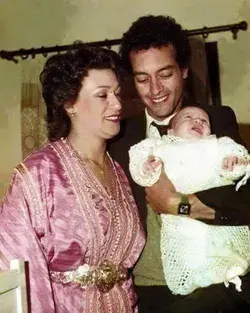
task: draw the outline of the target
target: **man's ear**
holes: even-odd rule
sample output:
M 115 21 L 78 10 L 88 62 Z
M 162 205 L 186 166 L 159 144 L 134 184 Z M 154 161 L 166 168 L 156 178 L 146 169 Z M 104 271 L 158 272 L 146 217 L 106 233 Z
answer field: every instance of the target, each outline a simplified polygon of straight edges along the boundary
M 184 68 L 183 70 L 182 68 L 182 73 L 183 79 L 186 79 L 188 76 L 188 68 Z

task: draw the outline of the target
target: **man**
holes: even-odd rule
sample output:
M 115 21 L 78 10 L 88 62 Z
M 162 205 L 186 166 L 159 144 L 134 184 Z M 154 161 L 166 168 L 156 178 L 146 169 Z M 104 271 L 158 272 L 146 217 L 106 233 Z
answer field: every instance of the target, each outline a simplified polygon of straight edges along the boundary
M 247 275 L 243 280 L 243 291 L 240 296 L 231 288 L 227 289 L 223 284 L 216 285 L 198 290 L 186 297 L 172 295 L 165 283 L 162 269 L 160 251 L 160 220 L 157 213 L 174 214 L 186 213 L 191 217 L 219 225 L 245 225 L 250 223 L 250 186 L 244 186 L 239 192 L 235 192 L 234 187 L 228 186 L 200 192 L 194 195 L 181 195 L 177 193 L 170 180 L 162 173 L 160 180 L 151 187 L 144 189 L 138 186 L 132 181 L 128 168 L 128 151 L 130 147 L 145 138 L 159 135 L 156 124 L 167 125 L 172 117 L 177 113 L 180 107 L 185 105 L 184 92 L 185 79 L 188 75 L 188 65 L 190 52 L 187 36 L 179 24 L 171 17 L 157 16 L 145 16 L 138 19 L 123 36 L 120 51 L 121 57 L 126 67 L 133 75 L 136 89 L 145 107 L 145 111 L 123 121 L 122 129 L 118 137 L 111 143 L 110 150 L 113 157 L 123 166 L 130 181 L 144 227 L 147 234 L 147 244 L 134 270 L 135 282 L 139 299 L 139 313 L 154 312 L 217 312 L 217 310 L 230 310 L 237 309 L 245 302 L 246 294 Z M 238 127 L 234 113 L 229 107 L 217 106 L 204 106 L 211 119 L 212 130 L 218 137 L 226 135 L 238 142 L 243 143 L 238 133 Z

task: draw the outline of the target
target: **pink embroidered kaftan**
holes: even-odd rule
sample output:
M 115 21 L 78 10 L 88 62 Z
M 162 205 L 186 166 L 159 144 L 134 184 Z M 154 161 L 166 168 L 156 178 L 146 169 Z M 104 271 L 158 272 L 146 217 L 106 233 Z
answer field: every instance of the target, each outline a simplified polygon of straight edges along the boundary
M 106 259 L 115 264 L 120 264 L 126 268 L 131 268 L 137 260 L 144 245 L 144 235 L 140 226 L 138 212 L 126 178 L 121 168 L 109 158 L 109 165 L 114 179 L 113 196 L 109 195 L 85 164 L 76 155 L 70 146 L 63 139 L 49 145 L 25 159 L 15 170 L 12 180 L 0 211 L 0 266 L 2 270 L 8 268 L 10 259 L 21 258 L 29 262 L 30 297 L 32 313 L 93 313 L 97 312 L 110 313 L 127 313 L 136 311 L 136 299 L 131 278 L 127 279 L 122 285 L 117 284 L 107 293 L 101 293 L 95 285 L 89 285 L 83 289 L 76 283 L 65 284 L 51 280 L 51 271 L 62 272 L 77 269 L 80 265 L 87 264 L 94 267 Z

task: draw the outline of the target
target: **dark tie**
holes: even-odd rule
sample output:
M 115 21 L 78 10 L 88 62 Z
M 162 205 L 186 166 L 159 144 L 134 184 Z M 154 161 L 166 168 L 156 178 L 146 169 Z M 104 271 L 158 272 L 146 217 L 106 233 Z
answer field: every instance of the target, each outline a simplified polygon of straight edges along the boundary
M 167 133 L 169 126 L 167 125 L 160 125 L 156 123 L 154 121 L 150 124 L 152 125 L 158 129 L 160 136 L 167 135 Z

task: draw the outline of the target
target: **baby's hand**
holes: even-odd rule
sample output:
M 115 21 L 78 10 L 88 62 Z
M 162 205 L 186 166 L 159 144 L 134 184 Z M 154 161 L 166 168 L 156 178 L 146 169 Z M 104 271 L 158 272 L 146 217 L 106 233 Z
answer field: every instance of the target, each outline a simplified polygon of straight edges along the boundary
M 222 165 L 222 169 L 230 171 L 233 171 L 235 165 L 246 165 L 247 163 L 246 159 L 245 158 L 241 158 L 234 156 L 230 157 L 227 157 L 223 159 Z
M 153 156 L 149 156 L 148 160 L 144 163 L 143 168 L 143 172 L 144 174 L 151 173 L 155 172 L 155 171 L 162 163 L 163 162 L 159 159 L 157 159 Z

